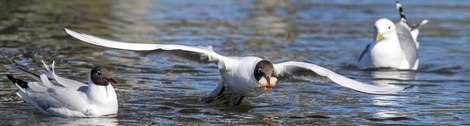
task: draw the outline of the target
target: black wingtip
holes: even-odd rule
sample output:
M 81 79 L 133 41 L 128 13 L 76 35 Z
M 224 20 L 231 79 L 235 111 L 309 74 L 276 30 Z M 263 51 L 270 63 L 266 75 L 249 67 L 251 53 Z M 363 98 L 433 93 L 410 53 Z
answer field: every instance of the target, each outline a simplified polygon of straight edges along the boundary
M 400 4 L 398 0 L 396 3 L 397 10 L 399 11 L 401 21 L 408 25 L 410 28 L 411 26 L 411 22 L 409 21 L 408 20 L 406 17 L 401 4 Z
M 407 19 L 406 18 L 406 17 L 401 4 L 397 1 L 397 4 L 396 2 L 397 6 L 396 4 L 398 10 L 401 18 Z
M 13 83 L 23 88 L 24 89 L 28 88 L 29 87 L 27 83 L 29 83 L 22 80 L 16 78 L 10 75 L 7 75 L 8 79 Z

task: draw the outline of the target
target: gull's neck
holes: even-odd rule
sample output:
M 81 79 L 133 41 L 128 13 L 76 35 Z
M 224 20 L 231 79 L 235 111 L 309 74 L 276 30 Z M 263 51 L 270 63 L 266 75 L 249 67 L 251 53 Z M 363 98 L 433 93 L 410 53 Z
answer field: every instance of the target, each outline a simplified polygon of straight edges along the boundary
M 109 102 L 111 100 L 116 100 L 116 94 L 114 89 L 111 84 L 110 84 L 106 86 L 102 86 L 94 84 L 90 77 L 89 80 L 87 95 L 90 102 L 90 103 L 95 104 L 105 104 Z

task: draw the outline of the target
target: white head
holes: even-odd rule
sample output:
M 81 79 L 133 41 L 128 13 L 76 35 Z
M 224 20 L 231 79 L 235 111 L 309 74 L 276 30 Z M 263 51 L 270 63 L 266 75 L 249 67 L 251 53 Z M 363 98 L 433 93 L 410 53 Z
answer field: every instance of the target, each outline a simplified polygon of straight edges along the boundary
M 375 28 L 374 36 L 376 36 L 376 42 L 379 42 L 380 40 L 390 38 L 389 36 L 396 35 L 396 28 L 394 23 L 390 20 L 385 18 L 380 18 L 382 19 L 378 19 L 375 23 L 375 25 L 374 30 Z

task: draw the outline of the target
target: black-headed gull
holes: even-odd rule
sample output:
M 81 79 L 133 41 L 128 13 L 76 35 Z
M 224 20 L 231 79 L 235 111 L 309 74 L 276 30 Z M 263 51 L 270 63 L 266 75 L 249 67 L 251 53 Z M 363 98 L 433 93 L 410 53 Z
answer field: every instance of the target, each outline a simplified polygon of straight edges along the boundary
M 419 62 L 418 53 L 419 43 L 416 39 L 419 33 L 418 27 L 427 23 L 429 21 L 424 19 L 421 23 L 414 25 L 406 19 L 405 15 L 402 8 L 401 4 L 397 1 L 396 6 L 399 11 L 401 19 L 400 22 L 394 24 L 393 22 L 388 19 L 382 18 L 376 21 L 374 26 L 374 35 L 375 39 L 372 39 L 370 43 L 366 47 L 360 56 L 357 63 L 357 67 L 360 69 L 381 68 L 389 68 L 407 70 L 417 70 Z
M 26 74 L 36 80 L 36 82 L 26 82 L 9 75 L 6 76 L 19 88 L 18 95 L 28 102 L 32 104 L 44 114 L 66 117 L 95 117 L 113 115 L 117 114 L 118 108 L 118 103 L 115 91 L 110 83 L 118 83 L 110 77 L 110 71 L 103 66 L 99 66 L 92 69 L 88 81 L 88 85 L 77 81 L 60 77 L 55 74 L 54 69 L 54 62 L 52 63 L 52 72 L 44 62 L 43 63 L 47 71 L 41 71 L 40 75 L 15 67 L 19 71 Z
M 130 43 L 116 41 L 104 39 L 83 33 L 79 33 L 68 29 L 65 29 L 67 33 L 76 38 L 85 42 L 101 46 L 118 49 L 131 50 L 142 56 L 147 56 L 151 55 L 169 57 L 192 64 L 205 64 L 214 63 L 217 65 L 221 75 L 222 80 L 217 85 L 215 90 L 210 93 L 205 99 L 206 102 L 210 102 L 216 97 L 226 91 L 232 91 L 241 97 L 236 104 L 239 104 L 244 97 L 252 97 L 259 96 L 267 90 L 270 91 L 270 86 L 274 86 L 278 80 L 295 79 L 302 79 L 314 82 L 327 82 L 331 80 L 336 83 L 349 88 L 366 93 L 379 94 L 395 94 L 405 89 L 405 87 L 393 85 L 385 87 L 377 86 L 359 82 L 337 74 L 322 67 L 312 64 L 301 62 L 287 62 L 276 64 L 274 64 L 267 60 L 262 59 L 258 57 L 246 56 L 248 57 L 229 57 L 223 56 L 213 51 L 212 47 L 173 45 L 152 44 Z

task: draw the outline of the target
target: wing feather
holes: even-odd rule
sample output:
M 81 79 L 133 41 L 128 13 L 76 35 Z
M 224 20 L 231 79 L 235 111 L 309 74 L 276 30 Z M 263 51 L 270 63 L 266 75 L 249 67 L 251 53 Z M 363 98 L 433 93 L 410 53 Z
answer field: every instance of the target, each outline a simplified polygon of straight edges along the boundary
M 401 23 L 396 23 L 396 30 L 397 34 L 401 49 L 402 49 L 405 56 L 410 65 L 410 66 L 414 66 L 416 62 L 418 59 L 418 48 L 412 36 L 410 31 Z
M 105 47 L 118 49 L 129 50 L 134 51 L 141 56 L 152 56 L 150 55 L 156 56 L 173 58 L 178 60 L 192 64 L 197 64 L 195 65 L 214 63 L 218 65 L 221 69 L 226 67 L 225 63 L 230 59 L 217 53 L 212 50 L 212 47 L 195 46 L 173 45 L 152 44 L 136 43 L 132 43 L 124 42 L 109 40 L 90 35 L 83 33 L 79 33 L 68 29 L 64 29 L 68 34 L 76 38 L 85 42 Z
M 364 83 L 342 76 L 331 71 L 327 69 L 313 64 L 301 62 L 296 62 L 290 61 L 292 62 L 287 62 L 275 64 L 274 68 L 275 68 L 274 72 L 276 77 L 279 79 L 298 79 L 296 78 L 307 80 L 313 82 L 326 82 L 330 80 L 342 86 L 350 88 L 361 92 L 373 94 L 396 94 L 406 89 L 406 87 L 394 85 L 382 86 L 378 86 Z

